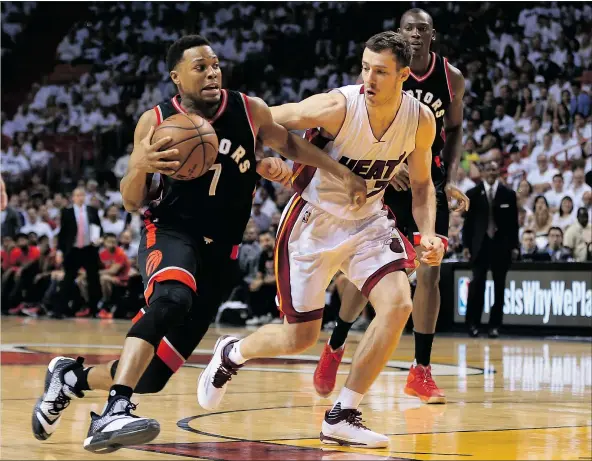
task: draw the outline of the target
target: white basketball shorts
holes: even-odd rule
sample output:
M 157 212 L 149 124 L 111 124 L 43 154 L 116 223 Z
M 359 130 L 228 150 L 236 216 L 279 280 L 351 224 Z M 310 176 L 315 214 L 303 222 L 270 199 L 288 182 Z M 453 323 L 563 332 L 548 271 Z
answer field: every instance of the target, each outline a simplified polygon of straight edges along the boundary
M 275 267 L 278 291 L 278 307 L 289 323 L 300 323 L 322 318 L 325 301 L 325 291 L 335 273 L 341 270 L 350 281 L 367 297 L 376 284 L 388 273 L 400 270 L 414 269 L 416 254 L 410 242 L 396 229 L 394 217 L 385 210 L 362 220 L 343 220 L 309 204 L 297 193 L 286 206 L 279 225 L 275 250 Z

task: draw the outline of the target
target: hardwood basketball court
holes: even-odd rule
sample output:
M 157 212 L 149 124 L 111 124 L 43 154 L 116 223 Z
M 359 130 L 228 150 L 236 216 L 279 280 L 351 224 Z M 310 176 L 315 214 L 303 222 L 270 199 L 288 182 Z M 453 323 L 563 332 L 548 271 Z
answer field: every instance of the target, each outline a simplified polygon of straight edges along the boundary
M 520 339 L 471 339 L 463 337 L 437 337 L 433 357 L 433 373 L 439 386 L 446 391 L 449 403 L 445 405 L 424 405 L 402 392 L 413 352 L 412 336 L 405 335 L 391 362 L 362 403 L 363 417 L 371 429 L 390 435 L 389 449 L 373 450 L 323 446 L 318 439 L 322 418 L 332 401 L 316 396 L 312 383 L 312 373 L 326 336 L 304 356 L 251 362 L 234 378 L 219 412 L 205 412 L 197 403 L 196 384 L 199 373 L 208 361 L 216 338 L 223 333 L 246 335 L 249 331 L 212 328 L 191 359 L 159 395 L 135 395 L 139 415 L 159 419 L 162 433 L 152 444 L 120 450 L 102 457 L 108 459 L 169 459 L 250 460 L 269 459 L 302 460 L 407 459 L 488 459 L 561 459 L 592 460 L 592 358 L 590 342 Z M 15 318 L 2 318 L 2 408 L 1 459 L 100 459 L 81 448 L 88 429 L 90 411 L 100 412 L 105 402 L 106 392 L 90 392 L 85 399 L 74 401 L 65 413 L 58 431 L 46 442 L 38 442 L 31 433 L 31 410 L 42 391 L 46 366 L 54 355 L 86 356 L 86 364 L 100 363 L 117 357 L 129 323 L 122 321 L 77 319 L 67 321 Z M 360 336 L 352 333 L 345 356 L 350 358 Z M 344 381 L 349 365 L 343 363 L 338 380 L 338 388 Z

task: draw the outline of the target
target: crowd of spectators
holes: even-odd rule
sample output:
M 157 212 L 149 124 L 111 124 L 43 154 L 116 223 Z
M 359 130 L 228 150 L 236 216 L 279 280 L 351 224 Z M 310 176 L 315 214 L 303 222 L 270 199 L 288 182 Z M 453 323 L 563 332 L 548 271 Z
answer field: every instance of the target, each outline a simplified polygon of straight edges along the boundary
M 37 83 L 12 117 L 2 113 L 2 172 L 10 191 L 10 207 L 2 213 L 3 311 L 36 314 L 51 311 L 51 296 L 59 287 L 61 259 L 55 243 L 60 227 L 60 210 L 67 206 L 74 186 L 85 188 L 87 203 L 100 209 L 103 231 L 110 236 L 104 242 L 105 250 L 126 254 L 125 286 L 137 277 L 136 256 L 142 222 L 140 214 L 123 211 L 118 185 L 125 172 L 135 123 L 141 113 L 175 92 L 164 61 L 168 44 L 185 33 L 198 32 L 209 38 L 221 60 L 227 85 L 263 98 L 270 105 L 297 100 L 331 88 L 355 82 L 360 70 L 359 58 L 365 38 L 381 29 L 396 28 L 400 13 L 410 5 L 393 6 L 392 15 L 363 2 L 297 2 L 275 3 L 91 2 L 92 20 L 74 25 L 56 49 L 56 62 L 87 66 L 82 76 L 63 84 Z M 438 38 L 435 47 L 463 72 L 466 81 L 463 150 L 457 177 L 464 192 L 480 181 L 480 164 L 495 159 L 502 165 L 504 181 L 518 193 L 522 259 L 541 261 L 590 261 L 592 190 L 591 119 L 592 9 L 588 4 L 536 3 L 511 8 L 493 3 L 467 4 L 437 3 L 424 6 L 434 18 Z M 251 325 L 275 319 L 275 276 L 270 253 L 281 212 L 293 191 L 263 180 L 254 200 L 252 216 L 239 253 L 242 282 L 233 293 L 230 301 L 251 307 Z M 44 147 L 45 135 L 103 134 L 117 134 L 98 155 L 102 161 L 88 164 L 79 180 L 63 168 L 50 189 L 44 180 L 58 154 Z M 447 260 L 462 260 L 462 213 L 451 211 Z M 28 10 L 4 6 L 2 33 L 17 38 L 19 19 Z M 36 260 L 33 282 L 19 283 L 20 270 Z M 107 306 L 101 316 L 129 314 L 117 309 L 116 302 Z M 82 278 L 80 301 L 71 309 L 85 314 Z M 136 291 L 124 295 L 137 297 L 142 288 L 136 282 L 128 284 Z

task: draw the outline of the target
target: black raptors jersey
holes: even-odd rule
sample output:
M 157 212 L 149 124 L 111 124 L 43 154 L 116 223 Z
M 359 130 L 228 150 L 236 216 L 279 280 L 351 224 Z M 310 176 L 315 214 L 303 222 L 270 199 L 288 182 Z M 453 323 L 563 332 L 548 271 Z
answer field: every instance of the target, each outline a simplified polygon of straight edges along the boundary
M 432 176 L 435 184 L 441 183 L 445 181 L 445 171 L 440 154 L 444 145 L 444 133 L 443 128 L 444 116 L 454 96 L 449 78 L 448 63 L 447 59 L 440 56 L 432 51 L 427 73 L 421 77 L 415 76 L 412 72 L 403 85 L 403 90 L 410 94 L 430 108 L 435 116 L 436 126 L 436 136 L 432 148 L 432 152 L 434 159 L 432 167 Z
M 221 103 L 217 112 L 209 122 L 215 130 L 219 143 L 218 155 L 215 163 L 205 175 L 190 181 L 179 181 L 162 175 L 162 191 L 159 199 L 152 201 L 146 213 L 150 219 L 157 219 L 160 224 L 175 226 L 184 231 L 199 235 L 221 243 L 239 244 L 242 240 L 244 230 L 250 217 L 253 194 L 259 177 L 256 172 L 255 135 L 249 104 L 246 96 L 236 91 L 222 90 Z M 173 114 L 186 112 L 180 103 L 181 97 L 178 95 L 154 107 L 158 124 Z

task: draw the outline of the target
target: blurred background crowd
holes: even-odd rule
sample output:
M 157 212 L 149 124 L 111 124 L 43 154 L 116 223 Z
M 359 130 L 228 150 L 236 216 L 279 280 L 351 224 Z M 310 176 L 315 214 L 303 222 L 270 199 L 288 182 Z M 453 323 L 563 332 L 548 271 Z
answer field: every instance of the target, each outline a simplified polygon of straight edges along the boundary
M 142 286 L 136 263 L 142 215 L 123 211 L 119 183 L 126 171 L 134 127 L 140 114 L 175 93 L 165 65 L 166 51 L 171 42 L 186 33 L 199 33 L 207 37 L 220 57 L 226 86 L 264 99 L 270 106 L 299 100 L 334 87 L 355 83 L 360 71 L 360 58 L 366 38 L 383 29 L 396 29 L 402 12 L 411 7 L 422 7 L 433 15 L 437 37 L 434 48 L 463 72 L 466 80 L 463 151 L 457 179 L 464 192 L 481 181 L 481 164 L 496 159 L 502 167 L 503 180 L 518 193 L 522 261 L 591 261 L 592 165 L 591 141 L 592 7 L 585 3 L 400 2 L 396 3 L 335 2 L 229 3 L 203 2 L 92 2 L 76 4 L 62 15 L 43 2 L 2 2 L 2 174 L 9 192 L 9 208 L 2 212 L 2 310 L 3 314 L 71 316 L 132 317 L 142 304 Z M 261 180 L 239 255 L 241 279 L 221 313 L 248 306 L 249 324 L 276 321 L 273 249 L 279 217 L 293 191 Z M 72 190 L 78 188 L 86 204 L 97 208 L 104 236 L 101 243 L 101 301 L 90 307 L 82 269 L 66 307 L 55 308 L 63 299 L 63 254 L 58 250 L 63 212 L 72 202 Z M 447 261 L 462 260 L 462 213 L 451 212 Z M 55 20 L 53 35 L 38 37 L 35 23 Z M 338 280 L 327 289 L 327 305 L 339 287 Z

